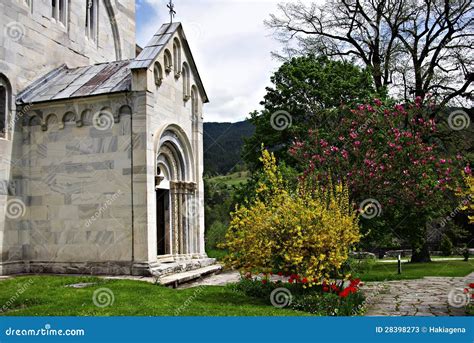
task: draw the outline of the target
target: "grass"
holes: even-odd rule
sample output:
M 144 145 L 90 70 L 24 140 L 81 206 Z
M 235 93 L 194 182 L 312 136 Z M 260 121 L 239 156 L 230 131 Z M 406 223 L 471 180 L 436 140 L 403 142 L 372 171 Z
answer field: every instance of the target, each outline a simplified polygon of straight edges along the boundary
M 438 259 L 453 258 L 464 259 L 464 257 L 460 255 L 441 256 L 434 255 L 436 256 L 431 256 L 431 259 Z M 398 258 L 396 257 L 387 257 L 382 260 L 386 261 L 397 261 Z M 400 259 L 404 260 L 408 260 L 411 258 L 409 257 L 403 257 Z
M 236 186 L 240 184 L 246 184 L 249 178 L 249 172 L 243 171 L 245 172 L 238 172 L 231 174 L 230 174 L 223 176 L 218 176 L 211 178 L 209 178 L 209 181 L 217 183 L 223 183 L 227 185 L 228 186 Z
M 177 315 L 182 316 L 296 316 L 307 315 L 306 313 L 285 309 L 278 309 L 268 305 L 264 301 L 246 296 L 234 291 L 229 287 L 210 286 L 181 290 L 176 290 L 139 281 L 119 280 L 106 280 L 94 277 L 48 276 L 24 276 L 0 281 L 0 315 L 7 316 L 173 316 Z M 110 306 L 101 309 L 93 304 L 93 292 L 101 288 L 108 288 L 114 293 L 114 303 Z M 76 283 L 97 283 L 92 286 L 80 289 L 69 288 L 64 286 Z M 1 308 L 7 303 L 11 304 L 6 310 Z
M 419 263 L 402 263 L 402 275 L 397 274 L 397 262 L 391 263 L 376 263 L 370 268 L 361 274 L 360 276 L 363 281 L 376 281 L 393 280 L 416 279 L 427 277 L 463 277 L 473 272 L 474 270 L 474 261 L 439 261 L 441 262 Z
M 7 316 L 176 316 L 297 316 L 308 315 L 307 313 L 286 309 L 278 309 L 268 305 L 265 301 L 234 291 L 231 287 L 213 286 L 204 286 L 190 289 L 176 290 L 139 281 L 123 280 L 109 280 L 93 277 L 53 276 L 22 276 L 0 281 L 0 315 Z M 474 262 L 446 261 L 423 264 L 404 263 L 402 267 L 402 275 L 397 275 L 397 263 L 376 263 L 361 275 L 362 281 L 377 281 L 421 278 L 427 276 L 463 277 L 474 271 Z M 93 292 L 101 288 L 108 288 L 114 293 L 114 303 L 110 306 L 101 309 L 93 304 Z M 71 288 L 65 286 L 77 283 L 94 283 L 94 285 L 80 289 Z

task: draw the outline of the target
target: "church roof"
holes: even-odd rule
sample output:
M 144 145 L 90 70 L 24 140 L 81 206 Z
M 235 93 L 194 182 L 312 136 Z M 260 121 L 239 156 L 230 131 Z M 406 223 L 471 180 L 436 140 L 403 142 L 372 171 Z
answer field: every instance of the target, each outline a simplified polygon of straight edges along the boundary
M 181 23 L 163 24 L 161 27 L 131 64 L 130 67 L 132 69 L 136 69 L 149 68 L 153 62 L 156 58 L 169 42 L 172 37 L 179 28 L 182 27 Z
M 27 88 L 17 95 L 17 103 L 36 103 L 48 101 L 67 99 L 129 91 L 131 88 L 131 73 L 129 67 L 131 60 L 121 61 L 104 63 L 88 66 L 70 69 L 65 64 L 37 80 Z
M 17 95 L 16 100 L 19 105 L 77 98 L 130 91 L 132 80 L 132 69 L 148 69 L 176 32 L 179 31 L 182 45 L 189 64 L 195 77 L 196 84 L 201 92 L 204 102 L 209 101 L 186 38 L 183 31 L 181 23 L 172 23 L 163 25 L 137 57 L 132 60 L 109 62 L 75 68 L 69 68 L 64 64 L 37 80 Z
M 209 102 L 206 92 L 197 68 L 190 48 L 184 32 L 182 24 L 178 22 L 163 24 L 161 27 L 137 57 L 132 62 L 130 65 L 130 69 L 146 69 L 150 68 L 153 62 L 164 49 L 176 32 L 179 31 L 181 36 L 181 42 L 191 68 L 195 76 L 196 82 L 203 95 L 204 102 Z

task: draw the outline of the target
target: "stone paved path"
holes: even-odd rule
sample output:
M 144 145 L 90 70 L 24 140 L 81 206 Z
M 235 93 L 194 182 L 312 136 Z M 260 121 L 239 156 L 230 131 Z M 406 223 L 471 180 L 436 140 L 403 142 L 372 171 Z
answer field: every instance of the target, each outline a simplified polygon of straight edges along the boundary
M 366 296 L 367 316 L 461 316 L 465 315 L 465 309 L 450 306 L 448 300 L 449 293 L 454 289 L 462 289 L 466 288 L 468 284 L 474 282 L 474 272 L 465 278 L 426 277 L 422 279 L 382 282 L 370 282 L 363 286 L 362 290 Z
M 468 284 L 474 282 L 474 273 L 464 278 L 430 277 L 414 280 L 407 280 L 383 282 L 368 282 L 361 288 L 366 296 L 367 316 L 462 316 L 466 314 L 464 308 L 456 308 L 448 305 L 448 296 L 451 290 L 456 289 L 462 289 L 466 288 Z M 231 283 L 238 282 L 240 275 L 236 272 L 226 272 L 215 275 L 197 281 L 192 283 L 182 285 L 178 288 L 188 288 L 213 285 L 218 286 L 222 286 Z
M 180 285 L 178 288 L 183 289 L 204 286 L 223 286 L 232 283 L 237 283 L 240 279 L 240 273 L 233 271 L 228 271 L 217 274 L 198 280 L 194 282 Z

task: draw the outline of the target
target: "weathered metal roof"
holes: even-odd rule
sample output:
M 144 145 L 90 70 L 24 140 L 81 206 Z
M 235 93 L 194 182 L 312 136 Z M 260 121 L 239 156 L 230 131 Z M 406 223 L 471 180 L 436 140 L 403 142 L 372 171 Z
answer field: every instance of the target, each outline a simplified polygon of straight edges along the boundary
M 130 69 L 134 69 L 149 68 L 158 55 L 168 43 L 175 32 L 181 27 L 181 23 L 177 22 L 177 23 L 166 24 L 162 25 L 158 32 L 154 35 L 150 41 L 141 52 L 130 65 Z
M 121 92 L 127 91 L 131 90 L 131 71 L 129 67 L 131 60 L 121 61 L 104 63 L 71 69 L 64 65 L 54 70 L 36 81 L 17 96 L 17 103 L 33 103 L 82 97 Z
M 131 60 L 111 62 L 104 63 L 71 69 L 64 65 L 52 71 L 39 79 L 17 95 L 16 100 L 18 104 L 35 103 L 75 98 L 130 91 L 132 79 L 132 70 L 136 69 L 149 68 L 176 32 L 180 34 L 182 46 L 195 78 L 197 86 L 201 92 L 204 103 L 209 101 L 185 35 L 181 23 L 172 23 L 163 25 L 146 46 L 135 59 Z
M 146 69 L 150 68 L 153 62 L 164 49 L 176 32 L 179 31 L 182 39 L 181 41 L 182 47 L 188 58 L 188 62 L 195 77 L 196 82 L 205 103 L 209 102 L 208 97 L 198 70 L 192 53 L 185 35 L 182 24 L 178 22 L 163 24 L 156 34 L 155 34 L 150 41 L 137 57 L 134 59 L 130 65 L 130 69 Z

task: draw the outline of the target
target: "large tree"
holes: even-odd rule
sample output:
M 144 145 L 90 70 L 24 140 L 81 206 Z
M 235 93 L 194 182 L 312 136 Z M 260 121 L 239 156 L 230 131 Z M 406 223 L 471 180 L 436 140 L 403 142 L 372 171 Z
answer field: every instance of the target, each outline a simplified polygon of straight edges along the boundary
M 361 105 L 357 109 L 345 110 L 343 120 L 331 132 L 315 126 L 303 140 L 295 141 L 290 153 L 297 157 L 305 170 L 301 179 L 308 183 L 310 189 L 329 184 L 331 180 L 345 180 L 349 187 L 351 199 L 360 206 L 365 239 L 374 239 L 380 243 L 380 235 L 394 235 L 409 242 L 413 250 L 412 262 L 425 262 L 430 260 L 427 238 L 427 225 L 436 219 L 444 217 L 449 214 L 459 201 L 453 197 L 453 191 L 462 185 L 462 171 L 469 174 L 471 170 L 461 154 L 453 158 L 438 145 L 434 135 L 438 129 L 434 120 L 425 120 L 425 113 L 430 111 L 418 98 L 416 103 L 408 105 L 385 106 L 380 100 L 375 100 L 373 104 Z
M 455 99 L 461 102 L 472 100 L 472 84 L 474 77 L 473 47 L 474 27 L 474 11 L 472 0 L 328 0 L 324 3 L 291 3 L 278 5 L 281 13 L 272 15 L 266 24 L 275 30 L 277 37 L 287 43 L 295 40 L 299 43 L 293 51 L 307 53 L 311 51 L 329 56 L 356 61 L 369 68 L 374 82 L 377 89 L 389 88 L 399 91 L 406 100 L 419 96 L 423 99 L 428 93 L 436 96 L 441 108 Z
M 334 110 L 340 106 L 363 102 L 375 92 L 371 78 L 370 73 L 348 62 L 334 61 L 324 56 L 318 57 L 309 55 L 295 58 L 283 64 L 271 78 L 272 86 L 267 88 L 267 92 L 262 103 L 264 107 L 263 111 L 251 113 L 251 121 L 256 127 L 255 135 L 246 140 L 243 154 L 244 158 L 252 169 L 258 165 L 262 144 L 276 154 L 280 161 L 284 161 L 291 165 L 290 159 L 287 152 L 293 140 L 301 135 L 306 135 L 309 128 L 316 126 L 329 126 L 332 122 L 337 121 L 338 112 Z

